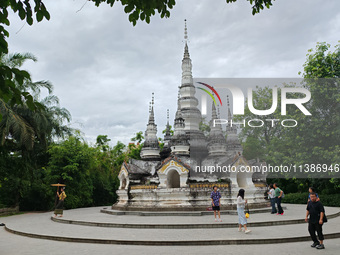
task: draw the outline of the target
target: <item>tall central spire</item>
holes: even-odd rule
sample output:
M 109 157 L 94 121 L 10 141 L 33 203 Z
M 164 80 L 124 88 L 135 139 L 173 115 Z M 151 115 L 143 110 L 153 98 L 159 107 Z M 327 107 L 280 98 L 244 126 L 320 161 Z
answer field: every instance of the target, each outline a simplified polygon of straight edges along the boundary
M 188 37 L 187 32 L 187 28 L 186 19 L 183 21 L 185 21 L 184 36 L 184 40 L 187 45 Z
M 192 65 L 189 53 L 188 47 L 188 43 L 187 24 L 185 19 L 184 38 L 185 47 L 184 50 L 184 56 L 182 62 L 182 85 L 187 84 L 191 84 L 193 83 L 192 72 Z
M 184 131 L 190 142 L 190 156 L 201 158 L 206 151 L 207 153 L 206 143 L 206 139 L 203 133 L 199 128 L 199 125 L 202 119 L 201 113 L 197 106 L 198 106 L 198 101 L 195 95 L 196 91 L 195 87 L 193 83 L 192 66 L 191 58 L 190 58 L 188 46 L 188 37 L 187 24 L 185 19 L 184 34 L 184 55 L 182 61 L 182 76 L 181 85 L 179 89 L 180 96 L 178 100 L 178 104 L 180 111 L 178 111 L 184 121 Z M 181 125 L 177 125 L 177 126 L 181 128 Z
M 181 85 L 179 90 L 180 94 L 179 100 L 180 104 L 180 108 L 183 118 L 185 121 L 185 130 L 188 131 L 188 130 L 193 131 L 193 130 L 198 131 L 200 122 L 202 117 L 200 112 L 198 108 L 198 101 L 195 95 L 196 92 L 195 87 L 193 84 L 192 68 L 192 64 L 189 53 L 188 46 L 188 39 L 187 24 L 185 19 L 184 36 L 184 41 L 185 45 L 184 50 L 184 55 L 182 61 L 182 78 Z

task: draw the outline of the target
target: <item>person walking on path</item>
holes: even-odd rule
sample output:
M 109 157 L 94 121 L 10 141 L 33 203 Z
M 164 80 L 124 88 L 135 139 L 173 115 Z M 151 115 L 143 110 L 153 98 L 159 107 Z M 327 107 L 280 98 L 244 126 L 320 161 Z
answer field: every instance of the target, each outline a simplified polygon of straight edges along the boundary
M 251 232 L 251 230 L 247 229 L 247 221 L 244 210 L 245 206 L 246 203 L 247 205 L 247 200 L 244 200 L 245 191 L 244 189 L 240 189 L 237 196 L 237 207 L 238 219 L 239 227 L 238 231 L 240 232 L 243 231 L 242 226 L 244 227 L 244 230 L 246 234 Z
M 322 228 L 324 221 L 325 210 L 321 202 L 317 200 L 316 193 L 312 192 L 310 195 L 310 200 L 308 203 L 306 210 L 307 210 L 306 215 L 305 222 L 309 222 L 308 229 L 309 232 L 312 240 L 313 240 L 313 245 L 312 243 L 311 247 L 319 249 L 325 249 L 325 247 L 323 243 L 324 237 L 322 232 Z M 317 233 L 319 240 L 317 239 L 315 231 Z M 308 217 L 309 215 L 309 219 L 308 221 Z
M 63 217 L 63 207 L 65 198 L 67 197 L 65 191 L 65 187 L 62 187 L 60 193 L 57 191 L 57 193 L 59 200 L 56 206 L 54 213 L 54 217 L 57 217 L 58 213 L 59 214 L 61 215 L 58 217 Z
M 278 210 L 277 216 L 278 215 L 283 215 L 284 213 L 284 212 L 281 206 L 281 203 L 283 192 L 277 185 L 277 183 L 274 183 L 273 188 L 274 186 L 275 192 L 275 198 Z
M 221 195 L 219 191 L 217 190 L 217 186 L 214 186 L 210 197 L 212 201 L 212 208 L 214 212 L 215 220 L 216 221 L 217 221 L 216 214 L 217 211 L 220 223 L 222 221 L 220 217 L 220 201 Z
M 271 214 L 273 214 L 277 213 L 276 207 L 275 204 L 275 199 L 276 201 L 275 195 L 275 191 L 273 185 L 274 184 L 270 184 L 270 188 L 268 192 L 267 193 L 271 203 L 272 209 Z

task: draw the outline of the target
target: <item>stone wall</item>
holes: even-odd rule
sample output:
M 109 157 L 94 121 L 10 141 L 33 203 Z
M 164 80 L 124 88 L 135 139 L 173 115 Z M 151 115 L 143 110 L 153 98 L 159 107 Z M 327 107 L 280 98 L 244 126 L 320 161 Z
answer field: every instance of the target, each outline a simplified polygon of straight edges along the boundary
M 19 206 L 12 208 L 1 208 L 0 211 L 0 216 L 7 215 L 9 215 L 14 214 L 19 212 Z

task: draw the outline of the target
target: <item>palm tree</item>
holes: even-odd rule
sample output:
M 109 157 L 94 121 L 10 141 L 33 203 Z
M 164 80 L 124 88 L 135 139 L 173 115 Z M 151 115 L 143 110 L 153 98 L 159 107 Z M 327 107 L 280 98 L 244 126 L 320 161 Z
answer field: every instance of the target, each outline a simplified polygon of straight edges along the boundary
M 22 104 L 26 102 L 31 110 L 34 110 L 41 105 L 35 103 L 31 94 L 25 90 L 23 90 L 24 86 L 24 83 L 31 82 L 31 76 L 27 71 L 19 69 L 26 60 L 31 60 L 36 61 L 36 59 L 33 55 L 29 53 L 21 54 L 18 53 L 14 54 L 8 54 L 0 53 L 0 92 L 1 98 L 5 103 L 9 103 L 10 106 L 14 106 L 16 104 Z M 35 86 L 32 85 L 30 88 L 34 90 Z M 0 122 L 2 118 L 1 111 L 0 114 Z
M 2 98 L 0 98 L 0 114 L 2 115 L 2 119 L 0 122 L 0 144 L 2 145 L 9 140 L 14 140 L 20 147 L 23 146 L 30 151 L 36 142 L 38 142 L 47 147 L 48 143 L 52 141 L 54 137 L 63 137 L 63 136 L 71 133 L 71 129 L 63 123 L 71 121 L 71 114 L 64 108 L 60 108 L 58 97 L 52 95 L 53 85 L 47 81 L 43 81 L 33 82 L 29 79 L 25 79 L 22 84 L 16 83 L 17 87 L 23 94 L 28 93 L 29 95 L 29 99 L 21 103 L 12 105 Z M 16 53 L 11 55 L 1 55 L 0 59 L 0 63 L 11 67 L 12 68 L 20 68 L 26 60 L 31 60 L 36 61 L 36 58 L 30 53 L 20 54 Z M 43 88 L 47 89 L 50 94 L 42 100 L 39 99 L 40 93 Z M 32 111 L 30 104 L 38 105 L 40 107 L 34 111 Z

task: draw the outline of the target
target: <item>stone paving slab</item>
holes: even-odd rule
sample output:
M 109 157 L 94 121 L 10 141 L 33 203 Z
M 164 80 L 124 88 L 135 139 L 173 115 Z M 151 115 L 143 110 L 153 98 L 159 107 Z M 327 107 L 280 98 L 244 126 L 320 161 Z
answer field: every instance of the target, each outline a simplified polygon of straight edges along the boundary
M 60 242 L 40 239 L 30 238 L 12 234 L 7 232 L 2 226 L 0 229 L 0 255 L 58 255 L 62 254 L 81 255 L 92 255 L 96 254 L 101 255 L 147 255 L 154 254 L 171 255 L 175 254 L 182 255 L 220 254 L 255 255 L 260 255 L 273 253 L 277 255 L 339 255 L 340 245 L 339 239 L 335 239 L 325 240 L 326 250 L 317 250 L 310 247 L 311 242 L 288 243 L 257 245 L 231 245 L 227 246 L 223 245 L 211 246 L 152 246 L 120 245 L 91 244 L 81 243 Z
M 64 211 L 64 217 L 61 219 L 75 221 L 85 221 L 99 223 L 133 224 L 212 224 L 217 225 L 221 223 L 214 221 L 214 215 L 194 216 L 190 217 L 184 216 L 168 216 L 146 217 L 135 215 L 112 215 L 104 213 L 99 213 L 103 207 L 93 207 L 91 208 L 86 208 Z M 257 222 L 267 222 L 293 220 L 301 219 L 302 221 L 305 217 L 306 209 L 306 205 L 285 204 L 286 209 L 283 216 L 269 213 L 251 214 L 249 221 L 250 223 Z M 233 224 L 238 222 L 238 215 L 221 215 L 222 223 L 230 223 Z M 330 207 L 325 207 L 326 215 L 332 215 L 340 212 L 340 208 Z
M 130 243 L 124 241 L 136 241 L 136 244 L 158 244 L 162 245 L 166 244 L 170 245 L 175 243 L 179 244 L 185 240 L 187 246 L 190 242 L 200 245 L 213 241 L 215 244 L 219 243 L 223 244 L 238 243 L 252 243 L 259 242 L 266 243 L 269 239 L 273 242 L 301 240 L 309 240 L 307 229 L 307 224 L 288 225 L 267 227 L 252 227 L 252 233 L 248 234 L 238 232 L 236 228 L 200 229 L 137 229 L 115 228 L 100 228 L 57 223 L 50 220 L 51 213 L 37 213 L 35 214 L 27 214 L 4 218 L 3 221 L 9 229 L 23 233 L 44 236 L 49 238 L 56 237 L 60 237 L 84 239 L 78 241 L 86 241 L 85 239 L 100 240 L 122 241 L 122 243 Z M 336 217 L 324 225 L 324 234 L 340 234 L 340 217 Z M 85 215 L 85 212 L 91 210 L 90 208 L 74 210 L 80 215 Z M 297 206 L 295 212 L 295 216 L 300 215 L 301 206 Z M 275 215 L 263 215 L 262 220 L 267 220 L 269 216 Z M 96 214 L 91 216 L 96 218 Z M 336 207 L 334 211 L 339 210 Z M 72 211 L 66 211 L 68 214 Z M 111 244 L 116 242 L 107 242 Z M 326 211 L 330 211 L 328 207 Z
M 193 223 L 120 223 L 118 219 L 115 219 L 119 222 L 104 222 L 89 220 L 75 220 L 66 218 L 52 217 L 51 216 L 51 220 L 58 223 L 71 224 L 88 226 L 99 227 L 124 228 L 135 228 L 174 229 L 179 229 L 218 228 L 234 228 L 238 227 L 237 218 L 234 222 L 225 222 L 224 216 L 222 222 L 218 221 L 213 221 L 213 218 L 209 219 L 209 222 L 203 223 L 199 223 L 200 221 Z M 305 222 L 304 218 L 292 219 L 288 219 L 281 215 L 266 221 L 261 221 L 261 219 L 254 220 L 246 224 L 250 227 L 268 226 L 272 226 L 294 224 L 304 224 Z M 328 220 L 340 216 L 340 212 L 333 214 L 328 214 Z M 228 218 L 229 221 L 232 219 Z

